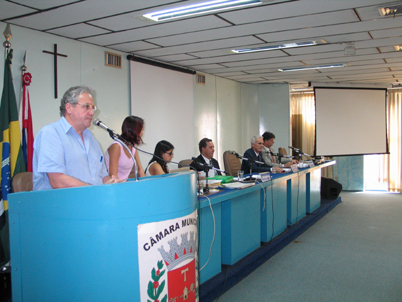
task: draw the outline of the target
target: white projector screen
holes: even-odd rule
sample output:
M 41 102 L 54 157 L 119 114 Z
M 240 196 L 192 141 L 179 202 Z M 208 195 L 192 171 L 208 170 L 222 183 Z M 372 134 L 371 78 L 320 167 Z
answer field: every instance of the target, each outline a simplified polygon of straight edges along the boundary
M 352 155 L 381 154 L 388 153 L 386 109 L 386 89 L 346 88 L 342 88 L 314 87 L 315 98 L 316 120 L 315 156 L 339 156 Z
M 148 152 L 153 153 L 156 145 L 160 140 L 166 140 L 174 145 L 174 155 L 173 162 L 178 162 L 183 159 L 191 158 L 194 153 L 194 107 L 193 84 L 193 75 L 154 66 L 142 63 L 131 61 L 130 66 L 131 98 L 131 114 L 142 117 L 145 122 L 145 128 L 143 137 L 144 145 L 138 148 Z M 144 154 L 140 154 L 140 160 L 144 170 L 152 156 Z M 177 164 L 169 163 L 169 169 L 177 169 Z

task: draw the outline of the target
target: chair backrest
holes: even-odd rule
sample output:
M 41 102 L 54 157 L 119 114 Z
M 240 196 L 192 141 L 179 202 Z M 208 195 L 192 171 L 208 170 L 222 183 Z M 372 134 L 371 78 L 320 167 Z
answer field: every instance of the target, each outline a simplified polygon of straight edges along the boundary
M 278 149 L 278 153 L 282 155 L 282 156 L 287 155 L 287 152 L 285 148 L 283 147 L 279 147 Z
M 178 168 L 186 167 L 190 166 L 190 164 L 194 161 L 191 159 L 183 159 L 185 160 L 181 160 L 178 164 Z
M 241 163 L 240 159 L 237 158 L 236 155 L 229 153 L 229 151 L 225 151 L 223 155 L 225 170 L 227 173 L 227 175 L 237 177 L 237 174 L 240 169 L 241 171 Z
M 33 189 L 33 173 L 31 172 L 22 172 L 13 176 L 12 181 L 12 192 L 32 191 Z

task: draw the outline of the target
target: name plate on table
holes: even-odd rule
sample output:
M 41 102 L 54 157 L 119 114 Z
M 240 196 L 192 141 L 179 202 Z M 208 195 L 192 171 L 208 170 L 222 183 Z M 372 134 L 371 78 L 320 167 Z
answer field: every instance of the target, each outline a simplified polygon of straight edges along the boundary
M 296 164 L 292 165 L 291 168 L 292 172 L 294 172 L 294 173 L 299 171 L 298 165 Z
M 315 167 L 315 165 L 313 161 L 309 161 L 308 164 L 310 168 Z
M 265 172 L 263 173 L 259 173 L 261 178 L 261 182 L 266 182 L 271 180 L 272 179 L 271 176 L 270 172 Z

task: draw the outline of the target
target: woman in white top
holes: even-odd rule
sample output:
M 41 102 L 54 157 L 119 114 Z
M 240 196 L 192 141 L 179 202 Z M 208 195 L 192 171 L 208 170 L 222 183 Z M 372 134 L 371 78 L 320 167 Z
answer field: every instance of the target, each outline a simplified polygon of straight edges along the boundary
M 105 154 L 105 162 L 110 176 L 111 175 L 117 175 L 121 179 L 127 179 L 134 166 L 131 156 L 127 150 L 117 142 L 115 142 L 110 145 Z M 136 152 L 135 146 L 139 145 L 143 143 L 142 138 L 144 127 L 144 121 L 142 118 L 135 116 L 129 116 L 123 121 L 122 128 L 122 132 L 121 136 L 126 142 L 127 147 L 132 151 L 135 161 L 136 161 L 138 177 L 143 177 L 145 174 L 139 160 L 138 152 Z
M 168 141 L 163 140 L 158 142 L 155 148 L 154 155 L 150 161 L 145 171 L 147 176 L 166 174 L 170 172 L 168 168 L 167 165 L 173 158 L 173 152 L 174 146 Z

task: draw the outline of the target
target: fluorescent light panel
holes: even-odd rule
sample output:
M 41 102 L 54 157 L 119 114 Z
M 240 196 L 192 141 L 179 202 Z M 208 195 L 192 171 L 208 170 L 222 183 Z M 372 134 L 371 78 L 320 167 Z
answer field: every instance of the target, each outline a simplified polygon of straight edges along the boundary
M 402 4 L 398 4 L 394 5 L 382 7 L 379 7 L 378 9 L 382 17 L 390 16 L 401 15 L 402 13 Z
M 330 68 L 343 67 L 347 65 L 348 64 L 340 64 L 325 65 L 317 66 L 310 66 L 294 68 L 280 69 L 277 70 L 283 72 L 290 71 L 301 71 L 306 70 L 319 69 Z
M 200 14 L 216 11 L 222 10 L 242 7 L 244 6 L 260 4 L 263 1 L 259 0 L 217 0 L 213 1 L 209 1 L 197 3 L 196 4 L 183 6 L 171 9 L 153 12 L 143 15 L 143 17 L 150 19 L 154 21 L 163 21 L 171 19 L 183 17 Z
M 319 41 L 312 41 L 293 43 L 289 43 L 278 45 L 263 47 L 254 48 L 236 49 L 232 50 L 232 52 L 237 53 L 245 53 L 262 51 L 275 50 L 289 48 L 299 47 L 310 46 L 314 46 L 314 45 L 326 43 L 326 41 L 322 39 Z

